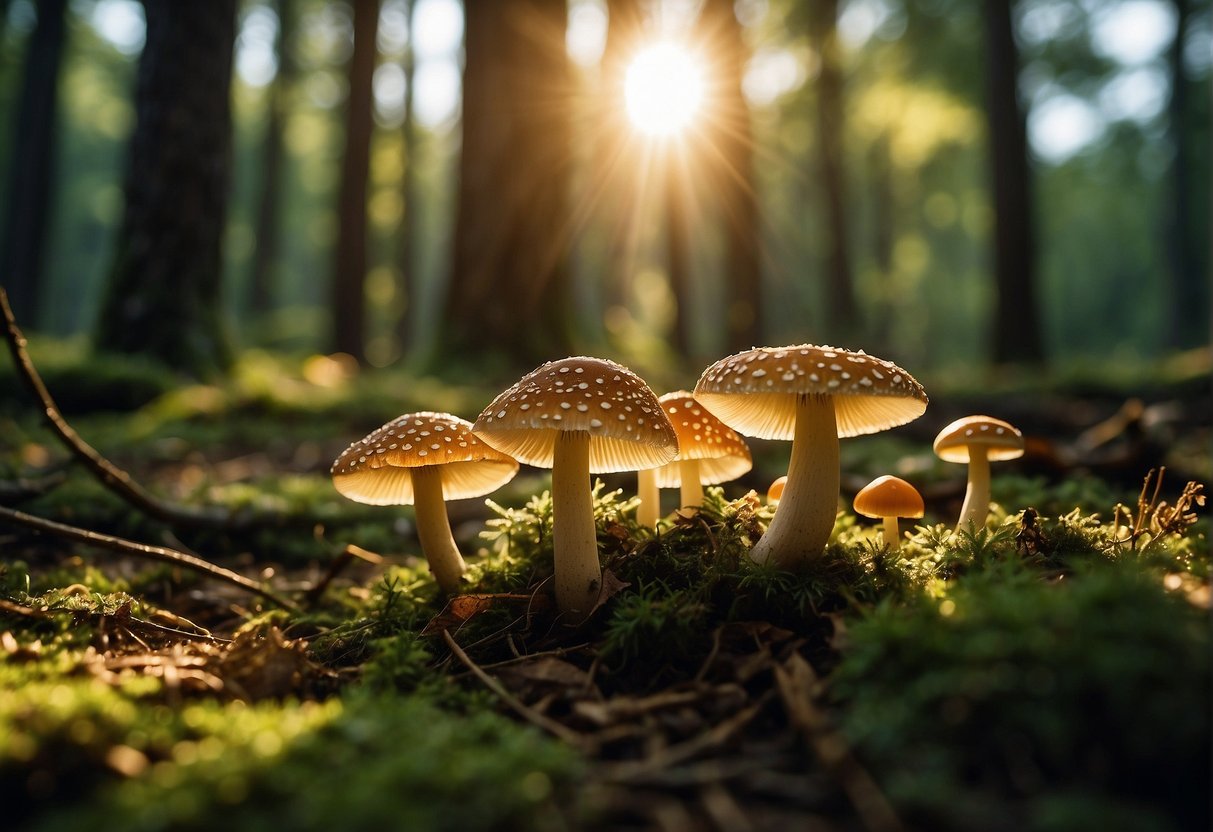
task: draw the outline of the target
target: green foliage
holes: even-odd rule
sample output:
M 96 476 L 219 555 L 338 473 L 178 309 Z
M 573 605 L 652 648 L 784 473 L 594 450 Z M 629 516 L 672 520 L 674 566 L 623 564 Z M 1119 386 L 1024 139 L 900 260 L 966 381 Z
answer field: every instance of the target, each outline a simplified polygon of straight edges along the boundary
M 884 603 L 849 628 L 849 647 L 830 684 L 847 733 L 874 767 L 892 798 L 930 828 L 1086 829 L 1101 825 L 1083 811 L 1102 803 L 1099 815 L 1117 828 L 1166 829 L 1196 828 L 1207 807 L 1209 720 L 1209 639 L 1206 614 L 1165 589 L 1158 574 L 1128 560 L 1115 564 L 1092 561 L 1072 577 L 1047 581 L 1023 563 L 1007 560 L 956 579 L 943 599 L 921 595 L 902 604 Z
M 505 830 L 555 812 L 555 798 L 577 778 L 579 767 L 570 751 L 488 712 L 453 716 L 415 698 L 355 696 L 323 703 L 288 703 L 251 706 L 204 701 L 171 708 L 148 699 L 156 684 L 119 689 L 88 681 L 25 684 L 17 695 L 6 700 L 0 718 L 0 794 L 17 797 L 23 789 L 35 792 L 44 810 L 29 829 L 68 830 L 91 825 L 97 817 L 121 818 L 124 830 L 403 828 L 431 830 Z

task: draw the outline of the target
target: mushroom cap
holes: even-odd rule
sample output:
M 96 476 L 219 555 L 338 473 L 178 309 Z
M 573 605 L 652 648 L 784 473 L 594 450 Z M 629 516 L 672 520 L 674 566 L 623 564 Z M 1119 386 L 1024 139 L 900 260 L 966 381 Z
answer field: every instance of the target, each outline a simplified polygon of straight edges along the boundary
M 693 396 L 727 424 L 744 434 L 766 439 L 790 440 L 794 437 L 797 396 L 822 395 L 834 397 L 839 437 L 845 437 L 877 432 L 912 421 L 925 411 L 928 399 L 921 385 L 905 370 L 892 363 L 863 353 L 826 346 L 804 344 L 778 348 L 758 347 L 719 360 L 703 371 Z
M 676 460 L 694 459 L 699 460 L 699 478 L 701 484 L 716 484 L 733 480 L 752 469 L 752 458 L 750 450 L 740 435 L 718 419 L 698 402 L 686 391 L 675 391 L 661 396 L 658 400 L 670 420 L 678 439 L 678 459 L 657 469 L 657 485 L 662 488 L 673 488 L 681 485 L 681 469 Z
M 1024 454 L 1024 438 L 1019 430 L 1005 421 L 985 415 L 973 415 L 956 420 L 941 430 L 934 440 L 933 449 L 937 456 L 948 462 L 969 463 L 971 446 L 985 446 L 988 460 L 997 461 L 1018 458 Z
M 655 468 L 675 458 L 678 450 L 678 439 L 655 394 L 636 374 L 619 364 L 609 360 L 580 356 L 544 363 L 501 394 L 483 410 L 472 428 L 483 441 L 525 463 L 538 467 L 552 467 L 556 433 L 581 431 L 589 434 L 589 467 L 592 474 Z
M 787 479 L 787 475 L 781 475 L 772 482 L 768 489 L 767 494 L 768 505 L 777 505 L 780 501 L 786 486 Z
M 906 481 L 893 476 L 885 475 L 874 480 L 856 494 L 853 504 L 854 512 L 868 517 L 877 518 L 893 517 L 920 518 L 924 513 L 924 502 L 918 491 Z
M 339 493 L 355 501 L 375 505 L 411 505 L 414 501 L 412 477 L 409 469 L 437 465 L 445 466 L 442 478 L 443 498 L 449 500 L 469 498 L 489 493 L 512 479 L 520 466 L 514 459 L 484 443 L 471 433 L 472 423 L 447 413 L 417 412 L 403 415 L 387 423 L 348 447 L 333 463 L 331 471 L 334 485 Z

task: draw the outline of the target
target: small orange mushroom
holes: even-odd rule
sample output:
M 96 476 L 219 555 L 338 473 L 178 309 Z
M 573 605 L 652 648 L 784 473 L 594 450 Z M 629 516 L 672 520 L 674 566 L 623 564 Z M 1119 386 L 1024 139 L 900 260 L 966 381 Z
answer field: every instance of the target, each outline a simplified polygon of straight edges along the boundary
M 868 517 L 882 519 L 886 546 L 893 550 L 899 549 L 901 543 L 898 517 L 921 518 L 924 513 L 923 498 L 911 484 L 897 477 L 886 475 L 874 480 L 858 492 L 853 503 L 854 512 Z

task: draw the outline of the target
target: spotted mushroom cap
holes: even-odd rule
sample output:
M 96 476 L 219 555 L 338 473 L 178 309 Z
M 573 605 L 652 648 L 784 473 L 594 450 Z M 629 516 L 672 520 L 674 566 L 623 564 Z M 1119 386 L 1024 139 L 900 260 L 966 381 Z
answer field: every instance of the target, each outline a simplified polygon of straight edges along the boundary
M 677 391 L 663 395 L 658 399 L 672 424 L 678 439 L 679 452 L 677 459 L 657 469 L 657 483 L 659 488 L 673 488 L 681 485 L 681 472 L 677 460 L 699 459 L 700 484 L 715 484 L 732 481 L 752 469 L 752 458 L 750 450 L 741 436 L 714 416 L 686 391 Z
M 364 438 L 350 445 L 332 465 L 331 474 L 337 491 L 354 501 L 376 505 L 408 505 L 414 502 L 411 468 L 435 465 L 445 465 L 442 478 L 443 496 L 446 500 L 463 499 L 489 493 L 512 479 L 519 467 L 515 460 L 479 440 L 471 431 L 471 423 L 447 413 L 419 412 L 403 415 L 377 429 Z
M 791 440 L 794 436 L 797 395 L 825 395 L 834 397 L 839 437 L 845 437 L 877 432 L 912 421 L 925 411 L 928 399 L 922 387 L 908 372 L 893 363 L 866 354 L 832 347 L 803 344 L 778 348 L 759 347 L 719 360 L 702 372 L 693 396 L 727 424 L 746 435 L 767 439 Z
M 472 429 L 484 441 L 524 463 L 539 467 L 552 466 L 555 434 L 561 431 L 583 431 L 590 434 L 589 463 L 591 473 L 630 471 L 656 467 L 673 459 L 679 450 L 675 432 L 651 389 L 628 368 L 609 360 L 580 356 L 544 363 L 501 394 L 479 415 Z
M 909 483 L 897 477 L 886 475 L 874 480 L 857 493 L 853 502 L 855 513 L 874 518 L 894 517 L 919 518 L 924 514 L 924 502 L 918 491 Z
M 958 419 L 941 430 L 934 441 L 933 446 L 936 455 L 947 462 L 968 463 L 970 458 L 970 446 L 985 446 L 988 460 L 993 461 L 1014 459 L 1024 455 L 1024 440 L 1021 432 L 1009 423 L 993 417 L 982 415 L 975 415 Z

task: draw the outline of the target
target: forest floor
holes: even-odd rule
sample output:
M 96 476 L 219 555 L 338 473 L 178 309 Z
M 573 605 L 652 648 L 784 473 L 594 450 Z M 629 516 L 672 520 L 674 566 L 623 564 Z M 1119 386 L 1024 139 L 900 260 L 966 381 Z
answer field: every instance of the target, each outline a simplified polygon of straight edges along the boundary
M 494 391 L 385 372 L 360 375 L 329 357 L 296 361 L 250 353 L 225 384 L 181 386 L 153 370 L 47 350 L 33 355 L 69 425 L 133 483 L 134 496 L 73 459 L 12 367 L 0 370 L 0 823 L 7 829 L 66 830 L 101 824 L 117 829 L 702 830 L 1201 830 L 1209 828 L 1210 737 L 1209 522 L 1199 483 L 1210 482 L 1209 354 L 1191 354 L 1132 380 L 1079 379 L 934 394 L 926 417 L 886 436 L 844 441 L 840 516 L 825 556 L 794 573 L 756 566 L 744 555 L 773 515 L 764 492 L 786 461 L 786 444 L 754 442 L 755 470 L 738 482 L 711 489 L 699 513 L 671 511 L 655 532 L 635 524 L 634 477 L 606 476 L 594 504 L 607 587 L 591 619 L 572 627 L 550 604 L 551 510 L 545 474 L 528 468 L 493 498 L 450 505 L 452 524 L 470 566 L 464 594 L 442 598 L 419 555 L 408 508 L 358 506 L 333 491 L 327 467 L 346 445 L 404 411 L 441 409 L 472 417 Z M 1030 439 L 1026 457 L 995 468 L 993 516 L 972 536 L 950 534 L 964 489 L 963 470 L 930 454 L 932 435 L 955 416 L 985 411 L 1016 423 Z M 913 481 L 927 498 L 927 514 L 893 553 L 872 521 L 854 516 L 849 500 L 867 480 L 889 472 Z M 194 555 L 237 574 L 239 581 L 164 561 L 162 550 Z M 28 516 L 94 533 L 75 539 Z

